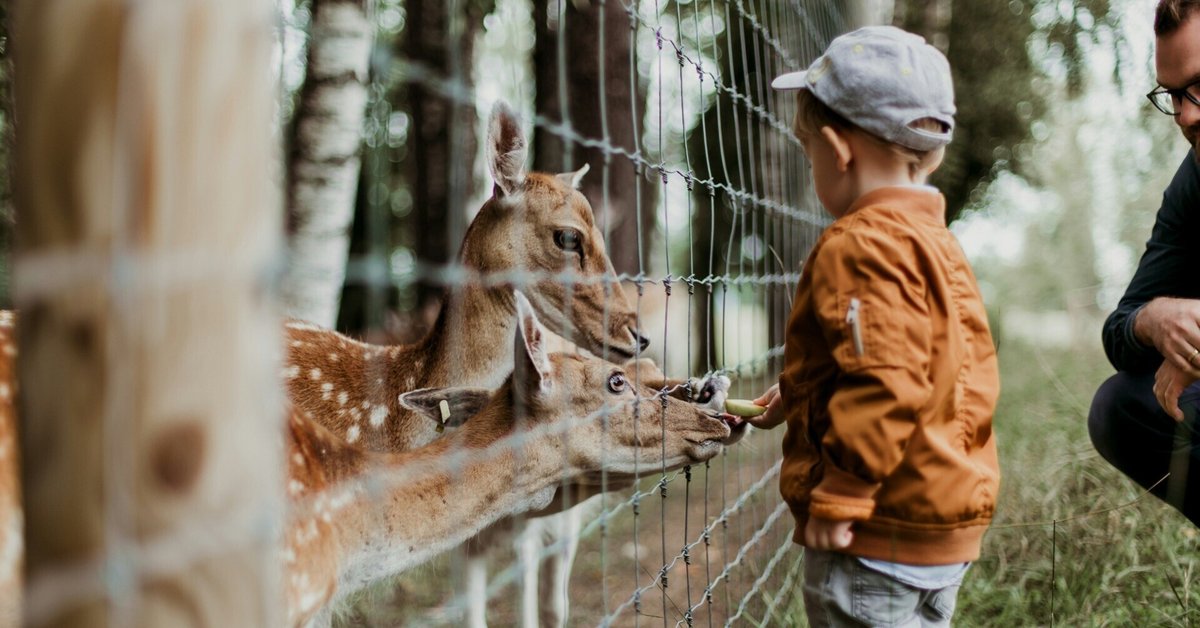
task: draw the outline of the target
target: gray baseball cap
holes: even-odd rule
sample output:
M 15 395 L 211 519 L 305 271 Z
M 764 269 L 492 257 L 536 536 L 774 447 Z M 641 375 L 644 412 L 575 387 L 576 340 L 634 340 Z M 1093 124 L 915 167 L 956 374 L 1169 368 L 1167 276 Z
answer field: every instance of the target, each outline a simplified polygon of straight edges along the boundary
M 771 86 L 780 90 L 807 89 L 819 100 L 850 121 L 869 132 L 888 141 L 921 151 L 933 150 L 951 142 L 956 110 L 949 64 L 945 56 L 921 37 L 891 26 L 867 26 L 833 39 L 826 51 L 805 70 L 784 74 L 774 79 Z M 931 118 L 946 124 L 947 132 L 937 132 L 911 127 L 911 123 L 923 118 Z

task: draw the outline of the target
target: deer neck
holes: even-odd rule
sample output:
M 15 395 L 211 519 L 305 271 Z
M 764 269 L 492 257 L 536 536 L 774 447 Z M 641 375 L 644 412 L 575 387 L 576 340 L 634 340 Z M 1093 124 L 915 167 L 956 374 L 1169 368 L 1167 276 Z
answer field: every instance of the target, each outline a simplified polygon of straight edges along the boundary
M 511 343 L 502 341 L 513 336 L 515 329 L 514 312 L 510 297 L 504 289 L 469 286 L 460 289 L 448 291 L 440 314 L 434 327 L 424 341 L 426 355 L 430 356 L 430 381 L 425 382 L 425 386 L 468 385 L 486 388 L 498 388 L 512 369 L 513 359 Z
M 460 433 L 443 438 L 416 452 L 378 457 L 361 468 L 360 478 L 375 472 L 384 478 L 385 488 L 372 490 L 369 482 L 360 482 L 350 511 L 338 518 L 338 533 L 343 560 L 339 571 L 337 597 L 345 595 L 383 578 L 405 571 L 473 537 L 490 524 L 512 514 L 544 508 L 551 500 L 563 471 L 560 463 L 553 462 L 554 456 L 542 454 L 559 444 L 536 439 L 509 446 L 507 439 L 489 441 L 501 446 L 483 449 L 477 429 L 473 433 Z M 476 416 L 471 421 L 481 421 L 488 417 Z M 437 464 L 438 471 L 427 470 Z

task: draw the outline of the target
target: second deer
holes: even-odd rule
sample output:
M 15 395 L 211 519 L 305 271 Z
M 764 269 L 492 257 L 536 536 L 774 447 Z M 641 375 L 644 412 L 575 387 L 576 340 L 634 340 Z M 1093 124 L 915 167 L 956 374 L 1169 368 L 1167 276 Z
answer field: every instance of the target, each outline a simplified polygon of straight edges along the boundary
M 470 387 L 414 391 L 401 397 L 402 403 L 433 424 L 441 400 L 454 407 L 451 421 L 466 422 L 445 437 L 408 453 L 373 453 L 343 442 L 301 410 L 293 413 L 289 425 L 289 481 L 293 509 L 285 541 L 289 621 L 294 626 L 328 624 L 331 603 L 378 579 L 404 571 L 473 536 L 500 518 L 549 506 L 562 481 L 585 481 L 602 471 L 619 480 L 631 476 L 647 464 L 672 469 L 714 458 L 732 438 L 732 430 L 720 414 L 670 397 L 661 412 L 636 411 L 639 402 L 662 408 L 658 391 L 634 384 L 622 368 L 596 358 L 546 353 L 543 330 L 527 301 L 518 294 L 515 300 L 519 323 L 515 331 L 514 372 L 492 395 Z

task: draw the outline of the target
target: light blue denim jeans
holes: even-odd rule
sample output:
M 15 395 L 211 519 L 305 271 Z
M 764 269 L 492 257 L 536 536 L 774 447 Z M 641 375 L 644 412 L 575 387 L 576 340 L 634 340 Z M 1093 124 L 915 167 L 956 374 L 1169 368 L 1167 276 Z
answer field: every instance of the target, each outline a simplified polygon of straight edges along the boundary
M 932 628 L 950 626 L 961 581 L 936 589 L 923 589 L 911 586 L 864 565 L 855 557 L 840 553 L 805 549 L 803 594 L 809 623 L 813 628 L 872 627 Z

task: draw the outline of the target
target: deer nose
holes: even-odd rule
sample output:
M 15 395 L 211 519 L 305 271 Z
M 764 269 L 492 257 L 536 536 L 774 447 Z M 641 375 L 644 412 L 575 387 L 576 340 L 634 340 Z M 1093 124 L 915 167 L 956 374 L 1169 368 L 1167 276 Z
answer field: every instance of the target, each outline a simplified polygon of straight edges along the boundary
M 650 344 L 650 340 L 646 337 L 642 335 L 635 330 L 630 327 L 630 332 L 634 339 L 636 339 L 637 343 L 639 346 L 639 352 L 647 349 Z

